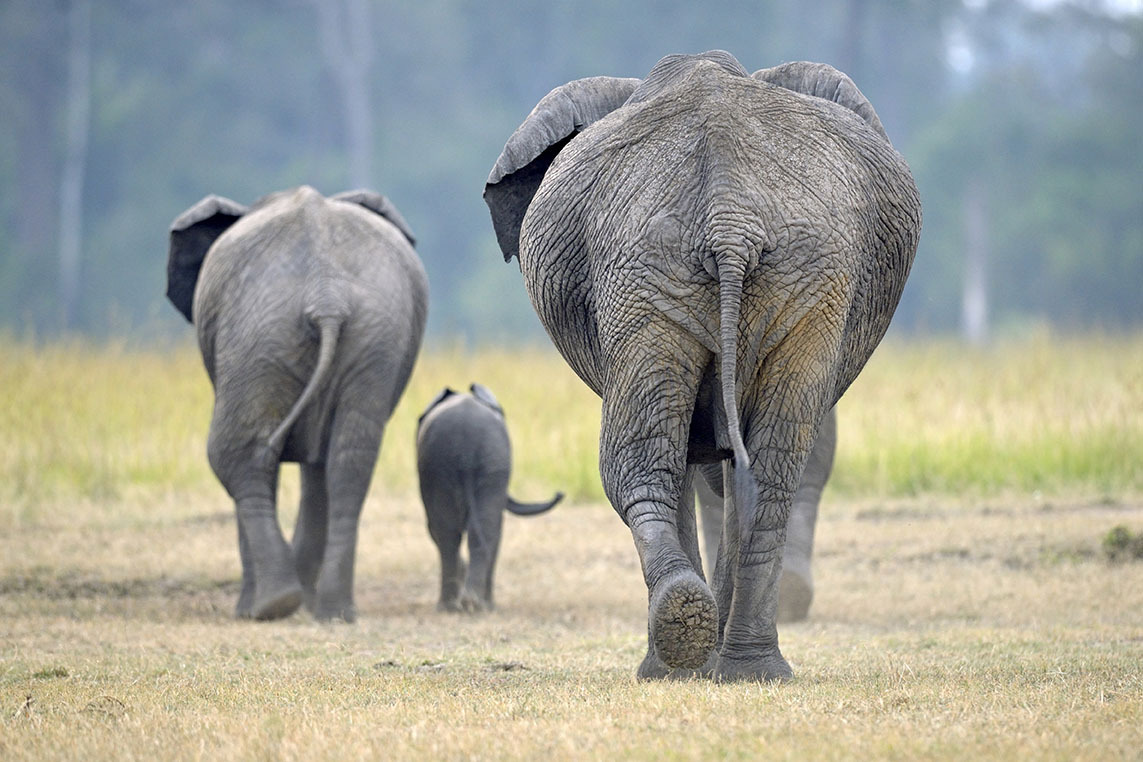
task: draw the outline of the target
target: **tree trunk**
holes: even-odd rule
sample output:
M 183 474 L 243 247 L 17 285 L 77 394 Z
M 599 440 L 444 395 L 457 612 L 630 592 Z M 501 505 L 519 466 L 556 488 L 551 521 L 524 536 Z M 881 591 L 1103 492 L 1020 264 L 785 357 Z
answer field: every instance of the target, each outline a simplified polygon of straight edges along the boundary
M 91 93 L 90 82 L 91 56 L 91 0 L 71 0 L 68 23 L 69 31 L 68 74 L 66 100 L 66 149 L 60 188 L 59 269 L 58 292 L 61 329 L 67 331 L 75 328 L 78 309 L 80 276 L 84 173 L 87 153 Z
M 987 280 L 989 259 L 987 200 L 983 184 L 976 178 L 967 183 L 964 193 L 963 206 L 965 257 L 965 273 L 962 302 L 962 328 L 964 336 L 971 345 L 980 346 L 987 342 L 989 335 L 988 284 Z
M 372 187 L 373 167 L 373 137 L 369 71 L 372 61 L 370 0 L 313 0 L 318 14 L 323 55 L 341 94 L 343 106 L 343 125 L 348 164 L 347 178 L 351 187 L 358 188 Z

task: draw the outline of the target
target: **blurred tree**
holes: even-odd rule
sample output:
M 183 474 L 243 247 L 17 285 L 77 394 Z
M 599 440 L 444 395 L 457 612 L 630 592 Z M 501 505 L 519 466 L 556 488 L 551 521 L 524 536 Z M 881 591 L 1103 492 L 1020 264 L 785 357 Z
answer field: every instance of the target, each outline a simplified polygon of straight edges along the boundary
M 64 302 L 73 326 L 92 333 L 186 330 L 162 299 L 167 227 L 174 216 L 209 192 L 249 202 L 269 191 L 305 182 L 327 193 L 368 184 L 392 198 L 413 226 L 432 286 L 431 333 L 469 338 L 543 339 L 513 267 L 499 259 L 480 194 L 488 171 L 509 134 L 547 91 L 572 79 L 591 75 L 642 76 L 666 53 L 727 48 L 751 70 L 794 59 L 824 60 L 848 72 L 876 106 L 892 140 L 913 165 L 926 209 L 921 249 L 894 325 L 910 331 L 958 331 L 964 318 L 966 275 L 978 271 L 987 300 L 971 299 L 999 330 L 1029 320 L 1069 327 L 1139 326 L 1143 313 L 1133 293 L 1143 278 L 1143 207 L 1139 14 L 1113 19 L 1092 2 L 1025 5 L 1015 0 L 842 0 L 580 1 L 529 5 L 508 0 L 393 2 L 362 0 L 208 0 L 104 0 L 91 4 L 90 111 L 85 160 L 68 162 L 69 59 L 77 50 L 68 41 L 68 1 L 4 0 L 0 13 L 0 326 L 44 333 L 59 327 Z M 59 216 L 65 196 L 75 200 L 76 167 L 82 167 L 80 215 Z M 67 251 L 82 251 L 82 265 L 65 288 L 57 264 L 78 259 Z M 990 252 L 988 261 L 968 268 L 969 250 Z M 64 241 L 66 229 L 79 230 L 78 247 Z
M 373 178 L 373 113 L 369 83 L 373 52 L 370 39 L 371 27 L 371 3 L 367 0 L 312 0 L 318 15 L 323 57 L 337 83 L 343 104 L 343 120 L 349 167 L 349 185 L 358 188 L 372 187 Z
M 90 81 L 91 59 L 91 0 L 70 0 L 68 27 L 68 53 L 66 101 L 66 128 L 63 173 L 60 185 L 59 282 L 58 294 L 63 330 L 68 331 L 75 329 L 80 279 L 83 213 L 83 190 L 87 153 L 91 91 Z

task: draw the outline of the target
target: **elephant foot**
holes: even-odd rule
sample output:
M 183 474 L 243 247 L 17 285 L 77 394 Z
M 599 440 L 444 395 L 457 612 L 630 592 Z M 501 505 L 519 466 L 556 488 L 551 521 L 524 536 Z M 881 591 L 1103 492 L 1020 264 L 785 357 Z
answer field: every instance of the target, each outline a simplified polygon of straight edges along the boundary
M 649 649 L 637 671 L 636 678 L 641 681 L 662 680 L 681 681 L 711 678 L 717 659 L 717 653 L 712 650 L 705 663 L 697 669 L 670 668 L 663 662 L 653 650 Z
M 265 595 L 255 597 L 250 608 L 249 617 L 262 621 L 279 619 L 289 616 L 299 608 L 302 602 L 302 594 L 301 587 L 297 582 L 293 582 Z
M 254 591 L 254 586 L 252 582 L 248 582 L 244 579 L 236 607 L 235 612 L 235 617 L 239 619 L 253 619 Z
M 649 622 L 654 651 L 668 668 L 697 669 L 707 661 L 716 644 L 718 621 L 717 605 L 708 587 L 693 570 L 687 569 L 677 572 L 656 586 L 649 609 Z
M 718 657 L 712 676 L 715 682 L 786 682 L 792 680 L 793 672 L 788 663 L 778 650 L 774 648 L 758 656 L 734 657 L 723 654 Z
M 787 623 L 803 621 L 808 617 L 808 612 L 813 599 L 813 588 L 812 583 L 807 577 L 792 571 L 784 570 L 780 578 L 778 604 L 776 618 L 779 623 Z
M 319 600 L 312 611 L 315 620 L 326 622 L 336 620 L 340 620 L 351 624 L 356 622 L 357 616 L 356 607 L 352 601 L 329 601 L 323 602 Z
M 491 601 L 468 591 L 463 591 L 459 597 L 457 603 L 459 612 L 470 614 L 477 614 L 486 612 L 492 610 L 493 606 Z

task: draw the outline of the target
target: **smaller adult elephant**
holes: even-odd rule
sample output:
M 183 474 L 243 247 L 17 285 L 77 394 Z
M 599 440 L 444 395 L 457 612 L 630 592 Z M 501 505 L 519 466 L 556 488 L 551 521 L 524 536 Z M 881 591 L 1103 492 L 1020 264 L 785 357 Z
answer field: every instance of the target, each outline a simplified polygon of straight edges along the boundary
M 353 191 L 326 198 L 308 186 L 269 195 L 250 207 L 216 196 L 206 197 L 175 219 L 170 230 L 167 297 L 195 327 L 204 364 L 216 392 L 207 448 L 212 469 L 236 504 L 243 583 L 236 610 L 237 616 L 272 620 L 292 614 L 303 602 L 316 618 L 354 620 L 353 577 L 359 519 L 385 426 L 409 378 L 422 339 L 427 311 L 427 280 L 408 227 L 387 198 L 369 191 Z M 284 460 L 301 464 L 301 502 L 291 549 L 279 528 L 276 501 L 279 467 Z
M 779 624 L 806 620 L 813 598 L 812 556 L 816 523 L 821 495 L 832 471 L 837 439 L 836 409 L 831 409 L 822 422 L 799 484 L 793 496 L 779 582 L 777 617 Z M 723 483 L 721 469 L 700 469 L 703 478 L 695 479 L 694 485 L 701 512 L 703 544 L 711 579 L 718 554 L 724 513 Z
M 511 451 L 503 410 L 491 391 L 479 384 L 470 385 L 471 395 L 445 388 L 430 403 L 418 420 L 417 457 L 420 488 L 430 534 L 438 548 L 441 564 L 440 610 L 476 612 L 493 608 L 493 574 L 501 537 L 503 510 L 522 516 L 538 515 L 554 507 L 564 496 L 560 492 L 547 502 L 520 503 L 507 494 L 511 465 Z M 460 543 L 467 531 L 469 558 L 467 572 L 459 557 Z

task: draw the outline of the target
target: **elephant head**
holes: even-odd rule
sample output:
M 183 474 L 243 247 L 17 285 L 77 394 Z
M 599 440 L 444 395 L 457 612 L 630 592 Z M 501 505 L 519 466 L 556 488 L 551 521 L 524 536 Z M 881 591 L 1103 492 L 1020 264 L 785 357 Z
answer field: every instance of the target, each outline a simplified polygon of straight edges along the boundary
M 249 207 L 218 195 L 208 195 L 177 217 L 170 226 L 170 239 L 167 270 L 167 297 L 188 322 L 193 322 L 193 302 L 195 289 L 203 262 L 210 248 L 218 238 L 240 219 L 250 212 L 265 206 L 282 195 L 284 191 L 263 197 Z M 412 246 L 416 244 L 410 228 L 394 205 L 383 195 L 370 190 L 360 189 L 335 194 L 331 199 L 357 204 L 381 216 L 396 226 Z

